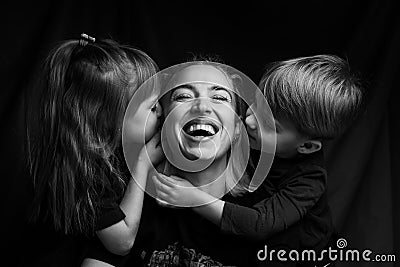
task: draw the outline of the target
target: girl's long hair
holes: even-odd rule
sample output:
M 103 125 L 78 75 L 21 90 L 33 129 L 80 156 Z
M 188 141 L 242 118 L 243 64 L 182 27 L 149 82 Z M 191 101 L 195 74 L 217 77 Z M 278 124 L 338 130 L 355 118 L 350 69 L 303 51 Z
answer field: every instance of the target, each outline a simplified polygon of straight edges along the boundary
M 67 233 L 79 233 L 90 234 L 94 232 L 98 212 L 109 198 L 118 199 L 123 195 L 127 174 L 121 147 L 121 131 L 124 113 L 130 99 L 137 87 L 157 71 L 157 66 L 151 58 L 140 50 L 120 45 L 109 39 L 81 45 L 77 39 L 63 42 L 52 50 L 44 65 L 43 74 L 34 92 L 37 97 L 37 102 L 33 99 L 27 99 L 30 103 L 27 116 L 27 143 L 28 161 L 34 185 L 33 218 L 36 220 L 43 217 L 50 217 L 56 229 Z

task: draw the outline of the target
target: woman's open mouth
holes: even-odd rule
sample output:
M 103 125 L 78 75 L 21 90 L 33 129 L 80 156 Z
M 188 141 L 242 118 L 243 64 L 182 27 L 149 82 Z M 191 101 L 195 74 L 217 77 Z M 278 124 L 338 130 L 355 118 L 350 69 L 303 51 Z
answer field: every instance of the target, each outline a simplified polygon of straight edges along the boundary
M 184 125 L 182 129 L 186 136 L 187 136 L 195 141 L 203 140 L 204 138 L 211 137 L 218 133 L 220 129 L 219 128 L 217 124 L 213 121 L 208 119 L 202 118 L 197 118 L 192 120 L 191 120 Z

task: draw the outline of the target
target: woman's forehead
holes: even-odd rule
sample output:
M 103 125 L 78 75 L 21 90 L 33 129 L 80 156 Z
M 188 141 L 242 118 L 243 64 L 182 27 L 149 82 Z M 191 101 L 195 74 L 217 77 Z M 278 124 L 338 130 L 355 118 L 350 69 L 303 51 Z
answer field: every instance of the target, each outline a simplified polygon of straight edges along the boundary
M 176 88 L 178 86 L 186 84 L 197 83 L 207 83 L 221 86 L 232 90 L 232 83 L 228 77 L 224 72 L 217 68 L 213 66 L 207 65 L 192 65 L 185 68 L 175 73 L 169 82 L 167 87 L 170 89 Z

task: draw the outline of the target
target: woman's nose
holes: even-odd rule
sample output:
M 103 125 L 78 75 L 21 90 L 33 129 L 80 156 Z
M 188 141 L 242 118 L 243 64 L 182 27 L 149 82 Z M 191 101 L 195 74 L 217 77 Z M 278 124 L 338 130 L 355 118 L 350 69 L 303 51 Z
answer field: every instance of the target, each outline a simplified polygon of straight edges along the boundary
M 211 109 L 209 100 L 205 98 L 199 98 L 195 100 L 191 109 L 193 111 L 191 112 L 202 113 L 207 113 L 211 112 Z

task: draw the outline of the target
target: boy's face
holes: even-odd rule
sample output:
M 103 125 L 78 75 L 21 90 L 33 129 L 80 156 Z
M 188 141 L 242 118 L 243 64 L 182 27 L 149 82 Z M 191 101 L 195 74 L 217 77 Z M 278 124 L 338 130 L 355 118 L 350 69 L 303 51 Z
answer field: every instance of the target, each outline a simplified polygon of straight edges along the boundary
M 274 139 L 274 129 L 276 133 L 276 147 L 275 154 L 280 157 L 287 158 L 295 156 L 298 153 L 297 148 L 304 143 L 305 139 L 297 130 L 294 125 L 290 122 L 281 120 L 279 121 L 275 119 L 275 130 L 273 126 L 270 126 L 266 123 L 258 123 L 254 114 L 249 107 L 246 113 L 246 118 L 245 122 L 247 127 L 247 131 L 249 136 L 249 140 L 251 148 L 256 149 L 261 149 L 261 142 L 265 145 L 273 145 Z M 257 112 L 258 114 L 262 114 L 262 112 Z

